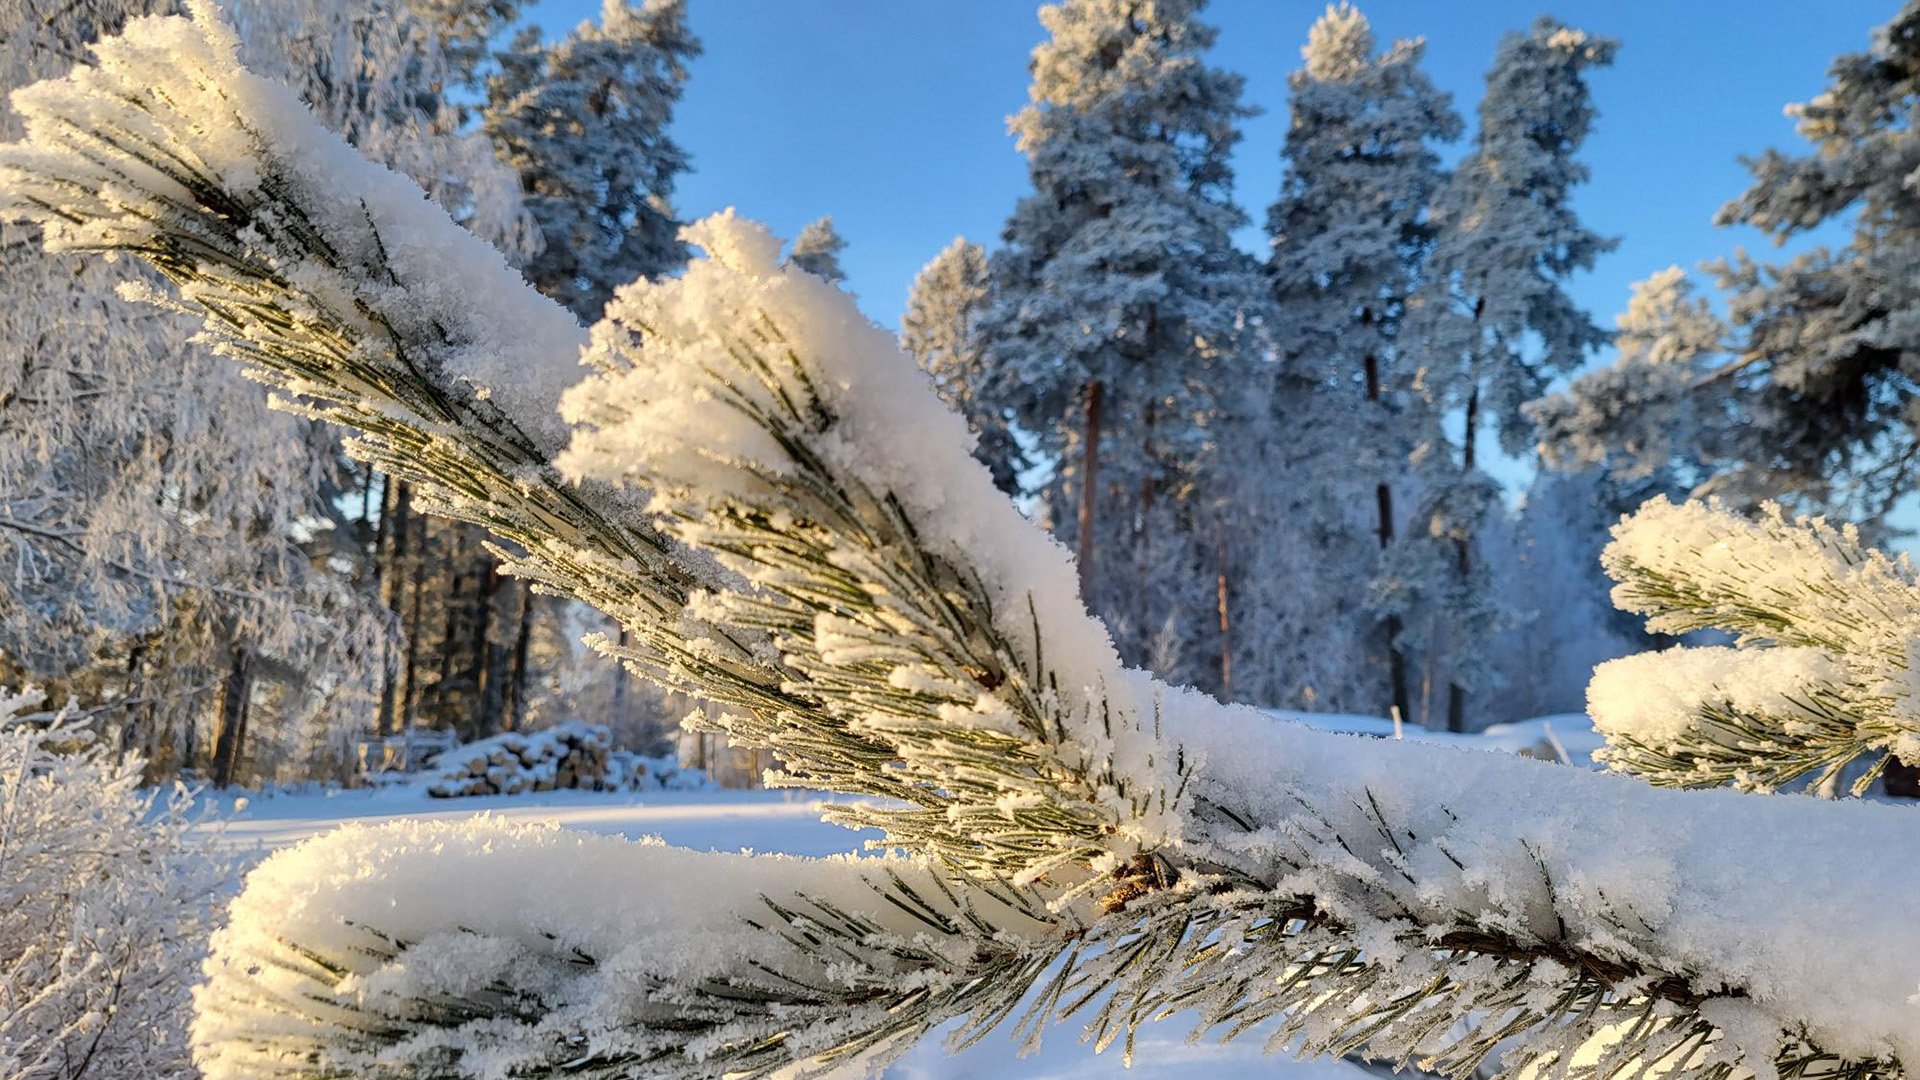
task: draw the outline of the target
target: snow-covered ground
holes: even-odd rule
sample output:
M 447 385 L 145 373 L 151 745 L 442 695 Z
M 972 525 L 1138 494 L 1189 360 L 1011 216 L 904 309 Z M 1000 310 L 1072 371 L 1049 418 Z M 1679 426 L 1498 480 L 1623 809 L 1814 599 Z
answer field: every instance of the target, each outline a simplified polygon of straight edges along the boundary
M 349 822 L 370 824 L 401 818 L 453 820 L 486 813 L 517 820 L 550 820 L 570 828 L 633 838 L 657 836 L 674 845 L 701 850 L 771 852 L 814 857 L 859 850 L 868 836 L 820 821 L 817 798 L 794 792 L 723 791 L 608 793 L 577 791 L 449 799 L 428 797 L 422 781 L 380 789 L 263 795 L 216 809 L 226 810 L 221 842 L 243 858 L 291 844 Z M 1006 1033 L 998 1032 L 958 1055 L 950 1055 L 936 1038 L 919 1045 L 885 1074 L 894 1080 L 1064 1080 L 1123 1074 L 1118 1049 L 1097 1056 L 1079 1042 L 1075 1026 L 1051 1029 L 1039 1053 L 1021 1058 Z M 1257 1032 L 1224 1047 L 1213 1040 L 1187 1041 L 1191 1026 L 1176 1018 L 1159 1024 L 1136 1043 L 1133 1076 L 1195 1080 L 1229 1077 L 1285 1077 L 1289 1080 L 1359 1080 L 1365 1073 L 1353 1064 L 1329 1061 L 1295 1062 L 1284 1056 L 1264 1055 Z M 1571 715 L 1500 725 L 1480 735 L 1448 735 L 1406 726 L 1398 735 L 1411 740 L 1455 741 L 1489 749 L 1563 759 L 1583 766 L 1599 742 L 1583 715 Z M 1396 737 L 1390 722 L 1370 717 L 1284 713 L 1287 718 L 1360 737 Z

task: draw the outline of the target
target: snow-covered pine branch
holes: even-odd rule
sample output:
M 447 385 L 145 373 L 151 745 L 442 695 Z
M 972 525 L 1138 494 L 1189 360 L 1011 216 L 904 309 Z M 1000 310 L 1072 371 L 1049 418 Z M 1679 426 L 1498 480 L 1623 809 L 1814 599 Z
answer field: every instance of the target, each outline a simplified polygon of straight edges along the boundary
M 1920 576 L 1907 556 L 1892 557 L 1864 545 L 1854 528 L 1789 514 L 1772 503 L 1751 521 L 1713 503 L 1672 504 L 1663 499 L 1648 504 L 1618 526 L 1602 561 L 1616 581 L 1615 604 L 1648 617 L 1649 630 L 1677 634 L 1712 628 L 1735 635 L 1736 647 L 1683 647 L 1614 660 L 1597 668 L 1589 688 L 1590 712 L 1610 743 L 1603 755 L 1610 766 L 1667 786 L 1732 785 L 1765 792 L 1804 778 L 1830 792 L 1848 766 L 1861 763 L 1850 789 L 1859 795 L 1880 775 L 1889 754 L 1920 761 L 1920 711 L 1912 668 L 1920 635 Z
M 922 859 L 804 859 L 694 853 L 661 845 L 478 818 L 464 823 L 413 823 L 345 828 L 276 855 L 255 870 L 215 941 L 193 1031 L 207 1077 L 498 1078 L 561 1075 L 578 1078 L 760 1076 L 801 1059 L 838 1065 L 884 1057 L 944 1020 L 967 1016 L 960 1038 L 981 1035 L 1020 1004 L 1020 993 L 1065 946 L 1056 919 L 1029 893 L 966 882 Z
M 1164 685 L 1122 666 L 1104 629 L 1079 602 L 1070 558 L 1000 495 L 922 376 L 844 292 L 778 262 L 778 240 L 726 214 L 689 232 L 708 255 L 677 280 L 622 289 L 586 350 L 596 373 L 562 395 L 577 331 L 404 183 L 354 157 L 271 86 L 239 71 L 229 40 L 204 12 L 200 21 L 148 20 L 100 49 L 100 67 L 25 94 L 34 143 L 0 150 L 0 206 L 44 224 L 55 245 L 143 256 L 165 271 L 227 349 L 363 435 L 358 451 L 441 491 L 441 506 L 528 548 L 519 570 L 608 610 L 647 644 L 630 656 L 657 677 L 728 703 L 725 729 L 782 757 L 788 782 L 900 800 L 840 812 L 924 860 L 963 907 L 982 917 L 950 939 L 901 939 L 897 895 L 851 880 L 885 864 L 743 861 L 736 870 L 793 912 L 818 899 L 836 904 L 839 934 L 742 920 L 736 950 L 688 966 L 674 998 L 717 1011 L 694 1027 L 638 1009 L 646 982 L 595 981 L 542 960 L 499 988 L 457 935 L 477 920 L 518 956 L 550 934 L 508 893 L 481 886 L 414 908 L 396 930 L 390 893 L 336 880 L 293 925 L 265 870 L 239 909 L 200 1004 L 210 1077 L 260 1076 L 254 1052 L 297 1027 L 286 1075 L 358 1073 L 370 1053 L 424 1075 L 487 1074 L 539 1032 L 666 1055 L 684 1075 L 718 1075 L 739 1046 L 768 1046 L 754 1069 L 870 1046 L 880 1027 L 837 1025 L 832 1047 L 812 1038 L 818 1011 L 770 1009 L 756 996 L 699 993 L 716 974 L 764 987 L 752 962 L 822 966 L 806 992 L 836 1010 L 845 948 L 884 951 L 890 984 L 953 988 L 958 957 L 991 941 L 1009 950 L 979 974 L 972 1003 L 887 1012 L 882 1043 L 895 1049 L 956 1012 L 991 1023 L 1059 952 L 1068 957 L 1039 999 L 1034 1021 L 1083 1012 L 1101 1046 L 1158 1016 L 1189 1009 L 1230 1036 L 1253 1029 L 1314 1054 L 1360 1048 L 1464 1076 L 1489 1057 L 1502 1073 L 1561 1068 L 1592 1077 L 1646 1066 L 1691 1076 L 1900 1076 L 1920 1055 L 1920 933 L 1887 897 L 1912 894 L 1920 869 L 1882 856 L 1910 839 L 1908 815 L 1889 807 L 1650 789 L 1632 781 L 1438 746 L 1354 743 Z M 530 840 L 530 880 L 625 874 L 655 854 Z M 582 888 L 572 945 L 621 940 L 630 897 L 617 885 Z M 745 892 L 715 888 L 657 916 L 656 942 L 754 907 Z M 281 939 L 316 956 L 297 999 L 253 1000 Z M 387 954 L 340 963 L 355 934 L 387 937 Z M 975 895 L 1033 890 L 1016 920 Z M 512 877 L 520 841 L 502 833 L 498 874 Z M 1821 882 L 1820 890 L 1759 887 L 1756 869 L 1772 880 Z M 558 400 L 577 427 L 570 442 L 552 412 Z

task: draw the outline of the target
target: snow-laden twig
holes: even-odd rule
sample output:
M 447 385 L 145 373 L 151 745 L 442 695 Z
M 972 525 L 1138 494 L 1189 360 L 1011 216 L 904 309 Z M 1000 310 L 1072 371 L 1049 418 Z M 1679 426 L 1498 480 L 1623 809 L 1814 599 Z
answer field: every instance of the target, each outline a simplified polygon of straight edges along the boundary
M 1737 647 L 1687 647 L 1615 660 L 1597 669 L 1589 691 L 1590 712 L 1610 743 L 1600 756 L 1612 767 L 1669 786 L 1735 785 L 1764 792 L 1807 777 L 1822 791 L 1835 787 L 1847 766 L 1862 763 L 1851 789 L 1859 795 L 1879 776 L 1890 754 L 1920 761 L 1920 686 L 1913 669 L 1920 637 L 1920 575 L 1906 556 L 1892 557 L 1864 545 L 1854 530 L 1813 518 L 1793 518 L 1772 504 L 1751 520 L 1713 503 L 1672 504 L 1663 499 L 1648 504 L 1618 526 L 1602 561 L 1618 583 L 1613 597 L 1620 608 L 1648 616 L 1649 630 L 1677 634 L 1714 628 L 1736 635 Z

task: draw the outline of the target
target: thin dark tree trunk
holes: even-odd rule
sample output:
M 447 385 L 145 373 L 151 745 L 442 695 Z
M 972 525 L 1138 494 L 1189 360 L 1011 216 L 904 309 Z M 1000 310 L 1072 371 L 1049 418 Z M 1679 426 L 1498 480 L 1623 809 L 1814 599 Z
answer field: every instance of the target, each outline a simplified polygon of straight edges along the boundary
M 1470 475 L 1476 467 L 1475 443 L 1479 409 L 1479 396 L 1477 385 L 1470 391 L 1466 407 L 1463 458 L 1463 475 Z M 1464 732 L 1466 690 L 1455 677 L 1449 680 L 1447 730 L 1451 732 Z M 1470 578 L 1472 567 L 1471 557 L 1472 537 L 1470 532 L 1456 540 L 1456 571 L 1463 588 Z
M 1390 613 L 1384 620 L 1384 634 L 1388 665 L 1392 706 L 1403 720 L 1412 717 L 1405 658 L 1400 648 L 1399 641 L 1403 628 L 1399 613 Z M 1376 485 L 1377 533 L 1381 550 L 1385 552 L 1392 546 L 1395 532 L 1392 486 L 1383 477 Z M 1384 407 L 1384 398 L 1378 353 L 1370 351 L 1365 360 L 1366 395 L 1369 402 Z M 1371 312 L 1363 313 L 1363 323 L 1371 323 Z
M 380 541 L 386 525 L 384 477 L 369 465 L 367 469 L 365 484 L 361 494 L 360 535 L 367 561 L 365 565 L 369 578 L 377 583 L 379 568 L 378 561 Z M 381 486 L 381 511 L 376 522 L 374 512 L 375 488 Z
M 1077 522 L 1077 565 L 1083 599 L 1091 603 L 1095 571 L 1094 531 L 1096 512 L 1098 457 L 1102 421 L 1103 385 L 1098 379 L 1085 384 L 1083 395 L 1083 450 Z
M 506 717 L 508 730 L 519 730 L 524 723 L 527 709 L 528 664 L 534 609 L 534 598 L 530 583 L 523 581 L 521 587 L 521 602 L 517 629 L 511 657 L 509 687 L 510 702 Z
M 428 537 L 425 528 L 415 528 L 415 557 L 410 568 L 412 579 L 406 627 L 407 637 L 399 696 L 399 715 L 394 734 L 402 734 L 411 729 L 416 721 L 419 696 L 418 678 L 420 633 L 424 602 L 425 560 Z
M 1233 701 L 1233 674 L 1229 584 L 1225 520 L 1223 515 L 1217 520 L 1216 537 L 1216 598 L 1220 643 L 1220 698 L 1225 701 Z
M 142 639 L 130 645 L 126 667 L 126 697 L 137 700 L 141 691 L 143 681 L 140 677 L 139 667 L 146 650 L 146 643 Z M 140 708 L 136 707 L 128 710 L 121 722 L 118 743 L 122 754 L 131 753 L 140 747 Z
M 237 779 L 243 757 L 247 715 L 251 696 L 252 676 L 251 654 L 245 646 L 235 645 L 231 650 L 229 671 L 224 681 L 212 762 L 211 781 L 216 788 L 230 787 Z
M 403 576 L 402 560 L 405 554 L 410 513 L 408 485 L 387 478 L 383 486 L 383 508 L 376 538 L 375 581 L 382 604 L 398 618 L 400 614 Z M 399 729 L 403 706 L 399 703 L 397 680 L 399 666 L 390 661 L 391 638 L 384 646 L 389 660 L 383 666 L 382 690 L 379 717 L 379 731 L 383 734 Z
M 498 723 L 498 693 L 492 670 L 492 646 L 491 641 L 493 609 L 497 599 L 501 580 L 496 563 L 490 554 L 482 552 L 482 565 L 472 613 L 473 641 L 467 674 L 472 691 L 472 711 L 470 722 L 478 735 L 483 737 L 494 733 Z
M 630 704 L 629 672 L 624 661 L 616 661 L 614 668 L 609 721 L 619 726 L 619 730 L 626 730 Z M 629 631 L 626 626 L 621 625 L 617 639 L 618 645 L 624 650 L 629 644 Z
M 1143 417 L 1142 458 L 1147 468 L 1140 485 L 1139 554 L 1137 563 L 1142 573 L 1151 573 L 1153 565 L 1151 548 L 1152 532 L 1152 515 L 1157 487 L 1156 480 L 1157 463 L 1154 446 L 1154 431 L 1157 419 L 1155 402 L 1151 398 L 1146 402 Z
M 445 595 L 445 607 L 442 636 L 439 648 L 439 682 L 442 694 L 451 686 L 460 639 L 461 600 L 466 592 L 468 576 L 466 572 L 469 558 L 468 544 L 471 534 L 468 526 L 460 525 L 453 529 L 453 552 L 450 561 L 453 571 L 450 587 Z M 454 719 L 442 713 L 441 720 Z M 442 701 L 443 708 L 450 704 Z

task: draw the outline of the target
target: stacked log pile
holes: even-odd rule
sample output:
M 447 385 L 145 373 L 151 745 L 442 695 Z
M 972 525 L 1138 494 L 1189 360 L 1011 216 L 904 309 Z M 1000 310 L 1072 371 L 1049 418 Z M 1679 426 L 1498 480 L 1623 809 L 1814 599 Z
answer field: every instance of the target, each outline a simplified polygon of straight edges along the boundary
M 546 730 L 528 734 L 511 732 L 450 749 L 436 758 L 435 777 L 427 786 L 428 794 L 439 797 L 516 794 L 564 789 L 605 790 L 627 786 L 626 779 L 611 768 L 613 751 L 609 729 L 569 720 Z
M 700 769 L 682 768 L 674 755 L 652 758 L 613 749 L 609 728 L 568 720 L 545 730 L 532 733 L 509 732 L 450 749 L 438 755 L 426 791 L 434 797 L 509 795 L 565 789 L 594 790 L 695 790 L 712 786 Z

